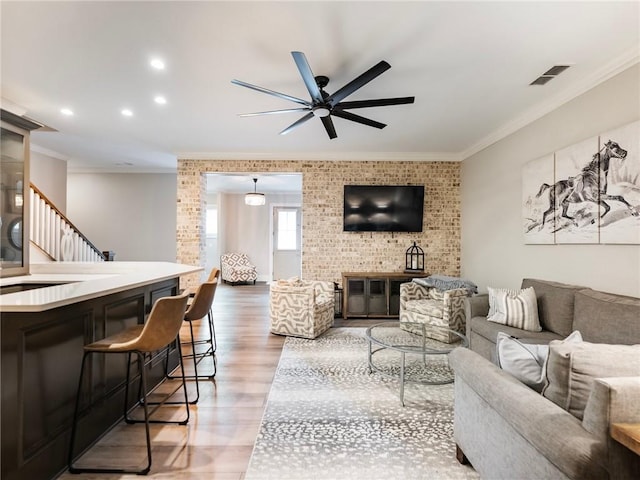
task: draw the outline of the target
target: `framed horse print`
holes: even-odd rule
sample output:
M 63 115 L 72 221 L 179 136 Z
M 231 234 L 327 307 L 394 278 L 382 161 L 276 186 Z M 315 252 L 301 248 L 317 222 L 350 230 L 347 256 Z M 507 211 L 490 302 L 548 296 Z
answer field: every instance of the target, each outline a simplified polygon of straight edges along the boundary
M 600 169 L 605 174 L 601 176 L 600 191 L 600 204 L 601 210 L 599 219 L 600 237 L 600 243 L 613 244 L 640 244 L 640 120 L 600 135 Z
M 523 189 L 522 204 L 525 244 L 640 244 L 640 121 L 636 121 L 588 139 L 527 163 L 523 168 Z

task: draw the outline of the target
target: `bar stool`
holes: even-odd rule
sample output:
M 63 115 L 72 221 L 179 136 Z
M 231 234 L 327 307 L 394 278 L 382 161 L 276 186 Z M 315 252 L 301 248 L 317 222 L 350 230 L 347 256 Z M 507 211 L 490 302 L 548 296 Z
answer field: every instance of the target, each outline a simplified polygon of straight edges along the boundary
M 212 337 L 211 342 L 214 353 L 217 348 L 217 344 L 215 332 L 215 325 L 213 321 L 213 316 L 211 308 L 209 311 L 208 318 L 210 325 L 210 329 Z M 213 267 L 206 281 L 208 283 L 214 282 L 214 281 L 219 283 L 220 279 L 221 272 L 219 268 Z M 188 289 L 190 300 L 194 297 L 198 287 L 192 287 Z M 199 341 L 201 343 L 205 341 Z
M 210 282 L 205 282 L 200 285 L 195 292 L 193 299 L 184 316 L 184 321 L 188 322 L 190 333 L 190 341 L 181 345 L 191 345 L 191 353 L 187 354 L 183 354 L 183 359 L 188 358 L 192 358 L 194 362 L 194 374 L 184 376 L 188 379 L 196 379 L 196 399 L 188 403 L 194 404 L 198 402 L 200 393 L 199 391 L 198 380 L 203 379 L 214 379 L 217 368 L 215 352 L 215 336 L 212 317 L 212 305 L 218 283 L 217 280 Z M 194 334 L 193 322 L 203 318 L 208 316 L 209 337 L 201 340 L 196 340 Z M 212 373 L 205 375 L 198 373 L 198 365 L 205 357 L 211 357 L 213 365 L 213 369 Z M 203 344 L 207 345 L 206 350 L 198 352 L 196 347 Z M 167 361 L 167 368 L 165 372 L 167 378 L 178 378 L 169 374 Z
M 160 298 L 154 304 L 145 324 L 129 328 L 119 333 L 85 346 L 76 399 L 69 450 L 68 465 L 70 473 L 133 473 L 145 476 L 150 470 L 152 460 L 149 423 L 169 423 L 186 425 L 190 415 L 179 334 L 187 307 L 188 293 L 177 296 Z M 127 365 L 124 407 L 124 418 L 127 423 L 145 423 L 147 455 L 147 466 L 140 470 L 84 467 L 80 468 L 73 466 L 75 441 L 84 374 L 88 357 L 95 353 L 108 354 L 118 353 L 127 355 Z M 175 340 L 180 358 L 182 385 L 185 400 L 186 412 L 186 419 L 177 421 L 151 420 L 149 416 L 145 362 L 145 355 L 170 347 Z M 134 353 L 137 357 L 141 385 L 138 403 L 143 405 L 144 420 L 128 419 L 127 406 L 130 379 L 131 357 Z

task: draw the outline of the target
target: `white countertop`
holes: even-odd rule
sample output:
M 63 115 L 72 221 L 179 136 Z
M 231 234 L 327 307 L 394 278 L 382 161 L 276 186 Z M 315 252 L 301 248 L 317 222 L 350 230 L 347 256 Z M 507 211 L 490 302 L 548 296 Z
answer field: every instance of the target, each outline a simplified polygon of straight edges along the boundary
M 117 262 L 55 262 L 29 265 L 30 275 L 2 278 L 0 282 L 1 286 L 31 283 L 61 283 L 59 285 L 0 295 L 0 312 L 38 312 L 146 285 L 160 281 L 203 271 L 202 267 L 166 262 Z

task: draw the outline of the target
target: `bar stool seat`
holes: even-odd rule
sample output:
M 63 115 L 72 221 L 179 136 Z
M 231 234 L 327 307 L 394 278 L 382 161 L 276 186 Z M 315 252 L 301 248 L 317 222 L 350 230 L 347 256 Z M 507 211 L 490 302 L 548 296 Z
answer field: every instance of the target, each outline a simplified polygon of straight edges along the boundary
M 167 423 L 187 425 L 190 414 L 179 333 L 187 307 L 188 293 L 177 296 L 160 298 L 154 304 L 145 324 L 135 326 L 85 346 L 78 387 L 71 434 L 68 460 L 69 472 L 74 473 L 133 473 L 145 476 L 150 470 L 152 461 L 149 424 L 154 423 Z M 139 470 L 129 469 L 90 467 L 77 468 L 73 464 L 75 443 L 85 369 L 89 355 L 98 354 L 128 354 L 124 400 L 124 418 L 127 423 L 145 423 L 147 458 L 147 466 Z M 174 341 L 177 345 L 180 363 L 184 404 L 186 408 L 186 419 L 176 421 L 151 420 L 148 406 L 145 355 L 165 349 L 169 350 Z M 139 403 L 144 409 L 144 420 L 135 420 L 128 418 L 127 404 L 131 374 L 131 357 L 134 353 L 137 357 L 140 380 Z

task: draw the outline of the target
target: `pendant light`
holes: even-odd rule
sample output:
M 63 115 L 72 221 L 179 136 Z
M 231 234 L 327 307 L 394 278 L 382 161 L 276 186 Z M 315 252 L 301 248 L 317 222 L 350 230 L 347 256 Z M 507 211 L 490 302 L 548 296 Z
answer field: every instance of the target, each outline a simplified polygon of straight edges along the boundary
M 245 194 L 245 204 L 252 206 L 260 206 L 265 204 L 265 195 L 256 191 L 257 189 L 257 178 L 253 178 L 254 184 L 254 192 L 249 193 Z

